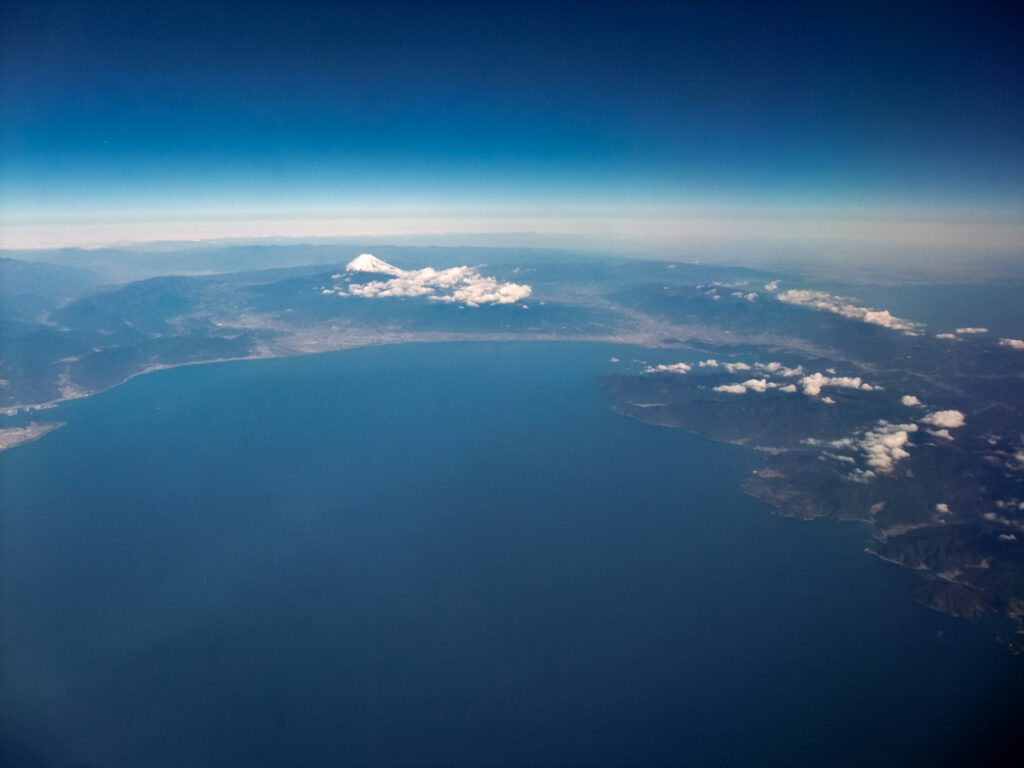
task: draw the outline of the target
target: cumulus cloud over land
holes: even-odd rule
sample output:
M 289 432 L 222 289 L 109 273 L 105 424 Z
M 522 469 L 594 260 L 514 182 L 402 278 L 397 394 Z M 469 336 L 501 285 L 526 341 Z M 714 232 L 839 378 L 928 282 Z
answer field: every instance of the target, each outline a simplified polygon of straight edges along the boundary
M 420 270 L 403 270 L 387 263 L 369 254 L 362 254 L 346 266 L 346 273 L 367 273 L 388 275 L 389 279 L 323 289 L 321 293 L 334 293 L 340 296 L 352 296 L 364 298 L 407 297 L 426 297 L 430 300 L 445 303 L 459 303 L 473 308 L 484 304 L 513 304 L 530 296 L 532 292 L 531 286 L 507 282 L 503 283 L 492 277 L 484 277 L 474 267 L 462 266 L 439 270 L 428 267 Z
M 656 366 L 648 366 L 644 371 L 644 373 L 665 373 L 686 374 L 691 370 L 692 366 L 682 362 L 678 363 L 672 364 L 660 364 Z
M 901 403 L 906 406 L 916 406 L 921 405 L 921 401 L 917 397 L 913 395 L 904 395 L 901 399 Z
M 904 332 L 909 335 L 917 335 L 924 329 L 921 324 L 896 317 L 886 310 L 876 310 L 855 305 L 847 299 L 820 291 L 794 289 L 778 293 L 776 298 L 785 303 L 833 313 L 848 318 Z
M 868 469 L 854 468 L 846 475 L 847 479 L 859 482 L 867 482 L 878 474 L 887 474 L 892 472 L 898 462 L 910 456 L 909 450 L 911 443 L 910 436 L 919 430 L 918 424 L 894 424 L 880 419 L 874 426 L 846 437 L 829 441 L 823 441 L 809 438 L 802 441 L 807 444 L 833 449 L 822 454 L 827 457 L 850 463 L 852 459 L 834 451 L 851 450 L 859 452 Z
M 963 413 L 957 410 L 945 410 L 931 413 L 924 417 L 921 421 L 926 424 L 941 428 L 958 428 L 965 425 L 965 417 Z
M 906 458 L 910 455 L 906 448 L 910 441 L 910 434 L 918 430 L 917 424 L 892 424 L 880 420 L 873 429 L 865 433 L 857 444 L 864 455 L 871 471 L 885 473 L 891 472 L 898 461 Z
M 880 388 L 862 381 L 861 377 L 854 377 L 826 376 L 820 372 L 816 372 L 800 379 L 804 394 L 814 397 L 819 396 L 823 387 L 834 387 L 856 389 L 872 391 Z
M 724 367 L 730 374 L 739 371 L 749 371 L 754 369 L 766 373 L 777 374 L 784 377 L 795 377 L 803 374 L 803 369 L 801 365 L 791 368 L 776 361 L 766 363 L 756 362 L 752 365 L 744 362 L 733 362 L 721 363 L 716 359 L 710 358 L 697 363 L 702 368 L 711 368 Z
M 794 377 L 803 375 L 803 368 L 800 364 L 792 368 L 784 366 L 781 362 L 773 361 L 768 363 L 755 363 L 755 366 L 758 370 L 769 373 L 777 374 L 783 377 Z
M 742 394 L 749 391 L 758 392 L 764 392 L 768 389 L 778 387 L 778 384 L 771 382 L 764 378 L 758 379 L 751 378 L 741 383 L 720 385 L 713 388 L 713 391 L 735 394 Z

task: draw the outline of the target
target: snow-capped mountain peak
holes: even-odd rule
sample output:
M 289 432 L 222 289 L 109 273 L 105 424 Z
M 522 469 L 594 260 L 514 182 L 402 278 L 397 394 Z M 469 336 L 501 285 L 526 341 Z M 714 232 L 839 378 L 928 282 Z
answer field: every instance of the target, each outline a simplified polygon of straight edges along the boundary
M 382 273 L 386 274 L 397 275 L 401 273 L 400 269 L 368 253 L 363 253 L 348 263 L 344 269 L 348 272 L 359 272 Z

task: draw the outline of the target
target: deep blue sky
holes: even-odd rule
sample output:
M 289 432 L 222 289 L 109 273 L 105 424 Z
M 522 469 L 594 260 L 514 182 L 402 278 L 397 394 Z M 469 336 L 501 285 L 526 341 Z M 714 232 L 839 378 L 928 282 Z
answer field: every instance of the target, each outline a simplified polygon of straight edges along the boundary
M 826 3 L 412 4 L 13 2 L 2 21 L 2 201 L 10 216 L 148 212 L 330 209 L 348 205 L 559 205 L 594 202 L 638 206 L 693 202 L 774 204 L 951 205 L 1011 209 L 1024 201 L 1024 25 L 1008 5 L 854 3 L 837 10 Z

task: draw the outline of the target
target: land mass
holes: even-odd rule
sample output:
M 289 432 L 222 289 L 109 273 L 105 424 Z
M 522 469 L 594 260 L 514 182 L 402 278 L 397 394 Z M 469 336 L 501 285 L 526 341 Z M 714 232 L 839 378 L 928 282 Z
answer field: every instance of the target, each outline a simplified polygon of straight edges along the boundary
M 604 380 L 615 410 L 625 416 L 756 449 L 765 463 L 744 482 L 744 490 L 794 519 L 860 520 L 873 527 L 868 552 L 921 574 L 914 597 L 934 608 L 966 619 L 993 612 L 1021 622 L 1024 610 L 1024 341 L 976 327 L 934 328 L 799 279 L 738 268 L 535 254 L 499 253 L 492 268 L 459 264 L 482 255 L 453 249 L 431 267 L 421 261 L 443 255 L 438 251 L 416 251 L 417 264 L 401 266 L 367 255 L 331 264 L 215 274 L 160 276 L 114 286 L 83 270 L 2 260 L 4 310 L 0 364 L 0 413 L 9 418 L 98 392 L 150 371 L 217 361 L 302 355 L 374 344 L 488 340 L 531 341 L 599 341 L 633 345 L 659 360 L 615 362 L 621 372 Z M 0 449 L 35 439 L 59 425 L 36 423 L 1 429 Z
M 684 429 L 713 440 L 741 445 L 761 452 L 764 465 L 745 480 L 743 489 L 783 515 L 800 519 L 858 520 L 872 526 L 867 552 L 920 573 L 914 597 L 936 610 L 966 618 L 997 612 L 1021 624 L 1024 602 L 1024 355 L 1013 339 L 998 339 L 979 327 L 938 334 L 885 313 L 876 324 L 865 320 L 866 312 L 830 297 L 810 296 L 815 306 L 788 305 L 790 317 L 777 306 L 756 309 L 765 327 L 785 336 L 803 312 L 809 346 L 745 344 L 718 347 L 693 343 L 673 361 L 605 378 L 615 411 L 647 423 Z M 672 291 L 677 301 L 660 303 L 666 318 L 699 312 L 699 290 Z M 745 324 L 736 317 L 752 310 L 726 298 L 712 299 L 708 313 L 737 328 Z
M 52 431 L 66 425 L 66 422 L 32 422 L 22 427 L 0 428 L 0 451 L 38 439 Z

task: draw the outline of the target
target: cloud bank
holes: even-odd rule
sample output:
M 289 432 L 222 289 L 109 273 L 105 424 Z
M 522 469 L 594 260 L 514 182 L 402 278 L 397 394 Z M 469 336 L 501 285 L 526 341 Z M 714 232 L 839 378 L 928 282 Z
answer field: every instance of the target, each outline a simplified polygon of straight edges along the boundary
M 823 387 L 834 387 L 856 389 L 868 391 L 873 391 L 881 388 L 862 381 L 861 377 L 827 376 L 819 372 L 816 372 L 800 379 L 804 394 L 814 397 L 819 396 Z
M 752 378 L 740 383 L 719 385 L 713 388 L 713 391 L 734 394 L 742 394 L 749 391 L 756 392 L 764 392 L 771 388 L 778 388 L 778 384 L 771 382 L 764 378 L 758 379 Z
M 820 291 L 791 289 L 777 294 L 778 300 L 790 304 L 833 313 L 848 318 L 900 331 L 908 335 L 917 335 L 921 333 L 924 325 L 896 317 L 886 310 L 876 310 L 855 305 L 847 299 Z
M 481 275 L 474 267 L 462 266 L 439 270 L 428 267 L 418 270 L 403 270 L 387 263 L 369 254 L 362 254 L 346 266 L 346 274 L 367 273 L 388 275 L 389 279 L 372 281 L 367 283 L 336 286 L 322 289 L 321 293 L 364 298 L 425 297 L 432 301 L 444 303 L 458 303 L 472 308 L 486 304 L 495 305 L 512 304 L 526 299 L 532 292 L 532 286 L 507 282 L 500 282 L 494 278 Z M 332 276 L 336 279 L 343 277 L 339 274 Z

